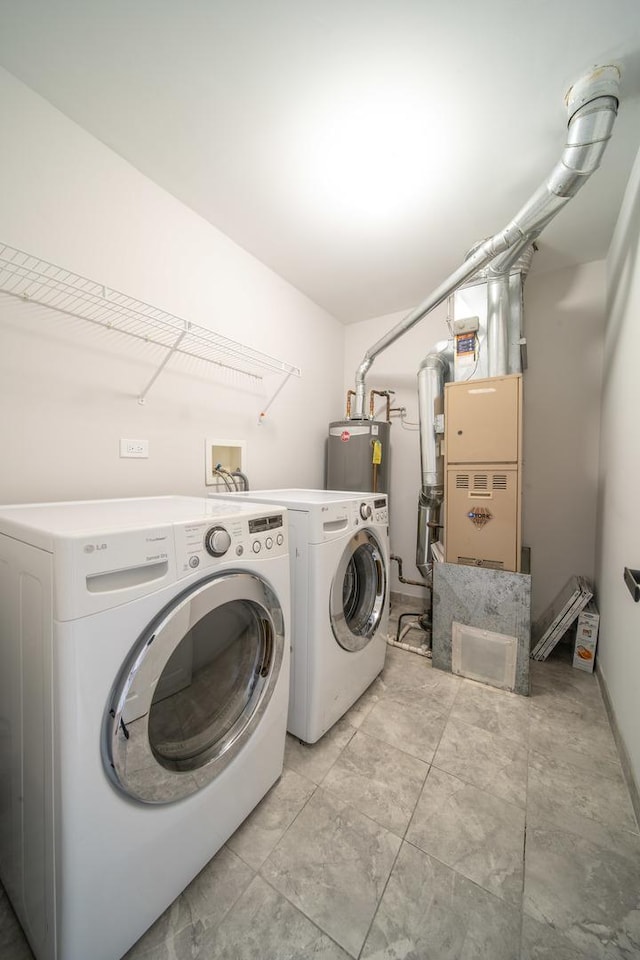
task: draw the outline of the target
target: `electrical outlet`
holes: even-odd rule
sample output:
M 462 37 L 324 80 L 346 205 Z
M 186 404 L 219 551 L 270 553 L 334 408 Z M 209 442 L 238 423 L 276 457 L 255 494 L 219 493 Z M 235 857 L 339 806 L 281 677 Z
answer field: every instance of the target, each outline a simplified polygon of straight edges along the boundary
M 148 440 L 132 439 L 120 439 L 120 458 L 148 458 L 149 454 L 149 449 Z

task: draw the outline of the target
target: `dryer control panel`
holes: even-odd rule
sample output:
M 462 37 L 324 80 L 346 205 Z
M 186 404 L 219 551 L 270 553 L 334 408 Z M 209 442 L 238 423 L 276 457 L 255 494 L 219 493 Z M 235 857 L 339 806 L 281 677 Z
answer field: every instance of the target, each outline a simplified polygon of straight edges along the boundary
M 288 553 L 288 541 L 286 512 L 279 508 L 256 517 L 238 516 L 224 517 L 219 522 L 203 521 L 176 526 L 175 531 L 177 577 L 186 576 L 198 570 L 205 570 L 223 562 L 252 560 L 284 555 Z

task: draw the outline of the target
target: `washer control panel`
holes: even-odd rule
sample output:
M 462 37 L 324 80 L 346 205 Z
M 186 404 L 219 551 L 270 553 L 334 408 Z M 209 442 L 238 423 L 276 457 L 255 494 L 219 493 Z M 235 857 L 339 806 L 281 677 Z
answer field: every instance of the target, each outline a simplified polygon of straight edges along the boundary
M 384 496 L 374 498 L 372 504 L 372 519 L 377 523 L 388 523 L 388 503 L 386 495 Z
M 363 498 L 359 503 L 355 512 L 355 525 L 365 523 L 388 524 L 388 501 L 386 495 L 373 495 L 368 496 L 365 494 Z
M 286 511 L 275 507 L 273 512 L 255 517 L 238 516 L 226 517 L 220 522 L 205 521 L 175 526 L 175 532 L 178 576 L 186 576 L 197 571 L 214 567 L 221 562 L 248 561 L 286 554 L 288 550 L 287 525 Z

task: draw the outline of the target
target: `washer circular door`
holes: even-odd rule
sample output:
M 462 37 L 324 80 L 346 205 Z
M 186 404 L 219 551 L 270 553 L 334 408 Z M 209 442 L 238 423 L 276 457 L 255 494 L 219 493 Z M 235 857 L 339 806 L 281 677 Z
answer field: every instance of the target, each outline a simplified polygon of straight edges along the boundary
M 363 530 L 354 535 L 346 546 L 339 563 L 332 583 L 330 597 L 330 615 L 333 632 L 340 646 L 351 652 L 359 651 L 369 643 L 378 629 L 384 610 L 387 589 L 383 550 L 373 533 Z
M 103 746 L 108 773 L 122 791 L 139 801 L 158 804 L 182 799 L 207 785 L 230 763 L 253 733 L 265 711 L 277 682 L 284 655 L 284 620 L 279 601 L 267 583 L 256 576 L 244 573 L 230 573 L 202 581 L 175 599 L 140 638 L 115 687 L 105 721 Z

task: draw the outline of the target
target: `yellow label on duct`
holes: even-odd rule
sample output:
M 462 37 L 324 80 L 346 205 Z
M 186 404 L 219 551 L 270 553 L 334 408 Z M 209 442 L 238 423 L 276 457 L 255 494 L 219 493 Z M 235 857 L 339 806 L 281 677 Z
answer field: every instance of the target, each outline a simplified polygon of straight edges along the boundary
M 382 444 L 380 440 L 375 440 L 372 444 L 373 449 L 372 456 L 372 464 L 380 464 L 382 457 Z

